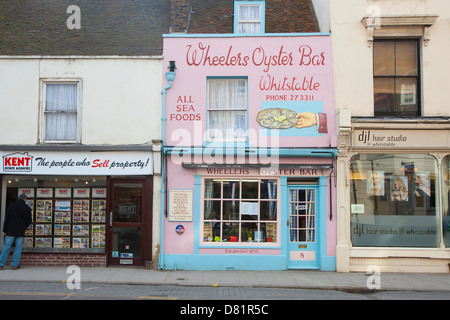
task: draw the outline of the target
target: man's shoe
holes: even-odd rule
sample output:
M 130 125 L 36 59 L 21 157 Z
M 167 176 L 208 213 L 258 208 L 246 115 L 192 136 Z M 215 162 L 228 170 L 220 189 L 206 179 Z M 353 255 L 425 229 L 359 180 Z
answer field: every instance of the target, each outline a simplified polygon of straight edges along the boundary
M 11 266 L 12 270 L 15 270 L 20 269 L 20 265 L 16 266 Z

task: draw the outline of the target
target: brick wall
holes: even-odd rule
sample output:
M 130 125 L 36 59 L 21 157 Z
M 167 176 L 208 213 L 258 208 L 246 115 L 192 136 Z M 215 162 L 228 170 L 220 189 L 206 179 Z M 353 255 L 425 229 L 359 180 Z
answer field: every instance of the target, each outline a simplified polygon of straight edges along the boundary
M 63 266 L 76 265 L 80 267 L 106 267 L 106 254 L 84 254 L 62 253 L 23 253 L 20 264 L 22 266 Z M 6 262 L 5 266 L 10 266 L 12 253 Z
M 182 33 L 186 32 L 190 9 L 190 5 L 189 0 L 171 0 L 171 33 Z

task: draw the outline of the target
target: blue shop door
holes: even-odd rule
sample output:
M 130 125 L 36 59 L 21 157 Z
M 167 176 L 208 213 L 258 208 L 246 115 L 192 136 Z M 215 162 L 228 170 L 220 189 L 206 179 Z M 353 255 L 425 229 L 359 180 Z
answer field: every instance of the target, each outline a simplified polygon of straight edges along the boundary
M 293 186 L 288 188 L 289 195 L 288 238 L 288 257 L 287 269 L 319 269 L 319 248 L 318 237 L 319 230 L 317 229 L 318 223 L 317 212 L 318 214 L 317 198 L 318 188 L 314 186 L 303 186 L 301 187 Z

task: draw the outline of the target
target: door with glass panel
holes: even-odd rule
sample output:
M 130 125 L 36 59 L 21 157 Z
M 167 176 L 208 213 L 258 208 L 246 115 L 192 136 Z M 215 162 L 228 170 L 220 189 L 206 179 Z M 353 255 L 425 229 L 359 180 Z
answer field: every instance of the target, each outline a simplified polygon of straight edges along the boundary
M 109 257 L 108 262 L 111 265 L 143 265 L 143 225 L 145 210 L 145 182 L 142 180 L 119 180 L 112 179 L 110 185 L 110 190 L 109 197 L 110 201 L 109 226 L 109 248 L 108 253 Z
M 311 186 L 307 186 L 297 187 L 293 186 L 288 188 L 289 196 L 289 200 L 288 232 L 288 269 L 316 269 L 319 267 L 318 240 L 318 232 L 319 234 L 317 219 L 317 187 Z

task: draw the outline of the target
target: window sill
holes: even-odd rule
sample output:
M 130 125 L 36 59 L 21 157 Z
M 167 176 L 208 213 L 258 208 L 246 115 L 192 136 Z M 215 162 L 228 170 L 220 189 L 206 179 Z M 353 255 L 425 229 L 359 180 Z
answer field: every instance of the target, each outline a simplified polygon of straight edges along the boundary
M 220 243 L 202 243 L 199 245 L 199 249 L 230 249 L 228 248 L 237 249 L 281 249 L 281 247 L 279 243 L 266 243 L 262 242 L 258 243 L 243 242 L 239 243 L 226 242 L 226 243 L 222 242 Z

